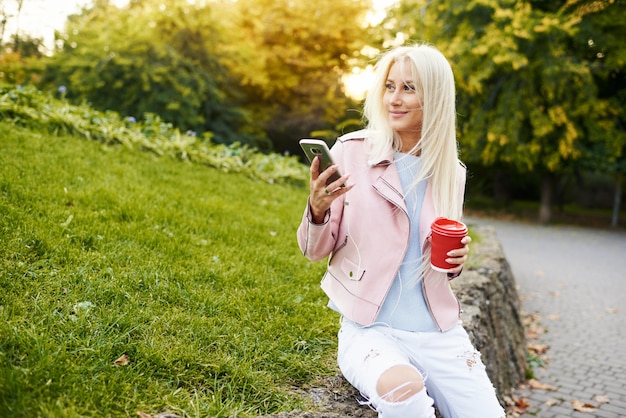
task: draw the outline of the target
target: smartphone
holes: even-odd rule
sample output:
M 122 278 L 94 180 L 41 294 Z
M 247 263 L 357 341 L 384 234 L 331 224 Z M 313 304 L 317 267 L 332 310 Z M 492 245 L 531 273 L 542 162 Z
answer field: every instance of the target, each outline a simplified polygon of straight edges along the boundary
M 330 151 L 327 145 L 323 140 L 315 139 L 301 139 L 299 143 L 310 163 L 312 163 L 315 157 L 320 157 L 319 173 L 325 170 L 330 166 L 334 164 Z M 339 179 L 342 175 L 338 169 L 326 182 L 327 185 Z

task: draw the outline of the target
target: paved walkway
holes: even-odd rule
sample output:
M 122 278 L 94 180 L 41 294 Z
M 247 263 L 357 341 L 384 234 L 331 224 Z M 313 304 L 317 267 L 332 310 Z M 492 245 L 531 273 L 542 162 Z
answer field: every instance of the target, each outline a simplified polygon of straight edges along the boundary
M 546 367 L 535 369 L 536 380 L 548 389 L 521 389 L 515 396 L 524 398 L 530 405 L 523 417 L 560 418 L 581 417 L 626 417 L 626 233 L 583 228 L 542 226 L 486 219 L 468 218 L 468 223 L 492 225 L 495 229 L 518 285 L 523 311 L 537 319 L 538 330 L 546 330 L 530 343 L 548 346 Z M 585 407 L 589 410 L 584 412 L 575 411 L 574 405 Z

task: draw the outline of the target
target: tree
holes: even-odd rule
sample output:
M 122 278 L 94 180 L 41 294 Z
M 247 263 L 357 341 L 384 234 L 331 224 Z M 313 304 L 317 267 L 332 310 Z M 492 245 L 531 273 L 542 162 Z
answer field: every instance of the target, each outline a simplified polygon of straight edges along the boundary
M 13 3 L 16 11 L 15 15 L 10 14 L 7 10 L 7 2 L 0 0 L 0 40 L 2 41 L 0 45 L 0 80 L 13 84 L 22 84 L 30 82 L 37 81 L 43 69 L 40 60 L 43 54 L 44 46 L 43 39 L 31 36 L 21 32 L 18 24 L 14 33 L 10 34 L 6 33 L 6 26 L 10 19 L 14 19 L 18 21 L 23 8 L 24 0 L 15 0 L 8 3 Z M 9 39 L 5 40 L 7 34 Z
M 520 173 L 539 172 L 543 175 L 539 221 L 550 221 L 555 186 L 559 176 L 573 169 L 584 154 L 589 132 L 602 130 L 607 117 L 605 104 L 599 101 L 598 78 L 589 62 L 575 46 L 580 43 L 585 21 L 598 13 L 610 13 L 609 8 L 620 8 L 614 1 L 543 1 L 483 0 L 470 2 L 410 0 L 403 1 L 390 17 L 405 37 L 423 39 L 436 43 L 452 61 L 459 89 L 459 131 L 465 159 L 486 165 L 511 167 Z M 623 33 L 626 22 L 622 19 L 618 25 Z M 397 38 L 393 32 L 388 38 Z
M 190 130 L 210 136 L 217 142 L 244 141 L 245 136 L 239 133 L 239 127 L 244 125 L 245 115 L 235 102 L 236 95 L 226 71 L 212 53 L 221 38 L 209 7 L 191 6 L 186 0 L 157 1 L 153 0 L 133 1 L 125 9 L 119 9 L 105 0 L 99 0 L 90 8 L 84 9 L 82 13 L 69 18 L 65 33 L 57 35 L 62 45 L 49 60 L 44 78 L 44 85 L 55 87 L 62 85 L 66 87 L 68 99 L 89 102 L 97 108 L 115 110 L 124 115 L 139 117 L 149 113 L 158 114 L 161 118 L 182 130 Z
M 609 174 L 614 180 L 614 198 L 611 226 L 618 227 L 624 178 L 626 177 L 626 110 L 626 49 L 623 44 L 623 34 L 626 28 L 626 0 L 606 2 L 575 2 L 573 12 L 586 16 L 580 24 L 580 33 L 579 42 L 573 46 L 588 64 L 598 89 L 597 113 L 598 117 L 597 123 L 590 125 L 587 130 L 585 149 L 585 157 L 580 167 Z
M 223 45 L 223 56 L 229 57 L 226 64 L 231 72 L 240 80 L 246 95 L 246 108 L 261 122 L 272 139 L 276 149 L 294 151 L 297 147 L 297 139 L 314 131 L 335 126 L 352 104 L 346 96 L 341 81 L 342 76 L 351 68 L 352 60 L 358 57 L 366 41 L 365 16 L 371 5 L 371 0 L 322 0 L 314 2 L 307 0 L 226 0 L 222 2 L 223 20 L 229 24 L 225 31 L 230 35 L 229 42 Z
M 0 0 L 0 41 L 4 42 L 5 37 L 6 33 L 6 27 L 8 22 L 11 18 L 15 17 L 19 18 L 23 7 L 24 0 L 16 0 L 14 1 L 16 9 L 17 15 L 13 16 L 7 11 L 6 7 L 6 3 L 4 0 Z M 19 27 L 17 32 L 13 34 L 14 40 L 16 43 L 19 38 Z
M 65 33 L 59 36 L 62 46 L 50 61 L 46 79 L 49 86 L 68 85 L 68 99 L 87 100 L 99 108 L 109 108 L 127 114 L 156 113 L 182 129 L 210 130 L 218 141 L 227 142 L 254 137 L 253 144 L 263 149 L 294 150 L 297 138 L 316 130 L 335 126 L 352 104 L 344 94 L 341 79 L 365 41 L 363 21 L 371 0 L 305 1 L 218 0 L 203 2 L 189 2 L 185 0 L 132 0 L 127 8 L 118 9 L 105 0 L 97 0 L 95 4 L 69 20 Z
M 11 41 L 4 44 L 0 53 L 0 80 L 13 84 L 24 84 L 32 82 L 37 82 L 40 78 L 43 71 L 42 59 L 43 41 L 41 38 L 33 38 L 32 36 L 15 34 L 11 36 Z

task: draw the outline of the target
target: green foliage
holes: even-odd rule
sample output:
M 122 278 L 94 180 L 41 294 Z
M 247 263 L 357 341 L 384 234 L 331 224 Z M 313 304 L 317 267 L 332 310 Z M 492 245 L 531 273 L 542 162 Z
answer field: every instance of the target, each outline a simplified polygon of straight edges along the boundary
M 38 57 L 26 57 L 17 52 L 6 50 L 0 54 L 0 82 L 17 85 L 39 82 L 44 69 L 43 61 Z
M 585 158 L 582 162 L 581 167 L 619 176 L 626 174 L 626 93 L 626 49 L 623 42 L 624 23 L 626 19 L 626 2 L 619 1 L 609 7 L 604 8 L 593 2 L 579 4 L 575 12 L 586 15 L 579 25 L 580 29 L 579 42 L 573 46 L 588 64 L 598 90 L 598 99 L 594 106 L 598 120 L 587 125 L 587 140 L 584 145 Z
M 63 84 L 67 89 L 67 98 L 77 103 L 87 101 L 98 109 L 116 111 L 124 115 L 139 118 L 148 113 L 154 113 L 183 131 L 210 132 L 216 142 L 231 143 L 236 141 L 255 144 L 256 137 L 241 132 L 238 128 L 247 122 L 244 112 L 237 104 L 234 97 L 226 94 L 233 89 L 215 55 L 210 55 L 220 38 L 214 36 L 215 28 L 210 7 L 191 6 L 187 1 L 173 1 L 168 3 L 164 13 L 160 6 L 162 2 L 150 1 L 131 3 L 125 11 L 103 1 L 79 15 L 73 16 L 68 21 L 62 49 L 56 52 L 47 62 L 43 83 L 44 88 L 55 89 Z
M 367 42 L 364 20 L 372 2 L 368 0 L 326 0 L 313 2 L 306 0 L 240 0 L 236 2 L 227 0 L 220 2 L 224 15 L 225 30 L 229 34 L 228 41 L 223 47 L 228 69 L 240 80 L 245 92 L 246 106 L 263 125 L 278 150 L 286 149 L 292 151 L 297 149 L 297 140 L 313 131 L 333 128 L 339 121 L 343 120 L 347 109 L 357 107 L 346 96 L 341 83 L 342 76 L 350 70 L 354 60 L 360 58 L 360 52 Z
M 525 372 L 525 379 L 535 379 L 536 377 L 535 371 L 537 368 L 541 368 L 545 367 L 546 363 L 542 358 L 533 353 L 529 351 L 526 356 L 526 360 L 528 365 L 528 367 Z
M 309 263 L 298 251 L 294 234 L 306 200 L 307 190 L 289 185 L 274 185 L 197 164 L 189 164 L 128 148 L 46 133 L 55 125 L 59 133 L 79 130 L 85 134 L 88 126 L 112 127 L 92 121 L 78 127 L 59 120 L 53 123 L 54 114 L 48 113 L 38 121 L 38 130 L 30 130 L 11 123 L 5 116 L 0 123 L 0 251 L 3 255 L 0 265 L 0 411 L 11 416 L 135 416 L 138 411 L 151 414 L 168 411 L 191 417 L 251 416 L 312 406 L 293 392 L 293 386 L 305 387 L 320 376 L 335 374 L 334 345 L 337 317 L 325 307 L 326 300 L 317 283 L 325 265 Z M 26 120 L 16 115 L 13 121 L 25 124 Z M 39 95 L 21 98 L 38 101 Z
M 241 142 L 263 149 L 297 151 L 297 139 L 315 130 L 332 128 L 354 104 L 344 95 L 341 79 L 366 42 L 363 21 L 371 4 L 369 0 L 311 1 L 241 1 L 189 2 L 185 0 L 162 1 L 158 0 L 133 1 L 126 7 L 119 9 L 106 0 L 100 0 L 79 15 L 71 16 L 64 32 L 58 36 L 62 46 L 48 61 L 42 89 L 55 89 L 63 84 L 67 89 L 67 98 L 77 103 L 86 101 L 102 110 L 114 110 L 126 116 L 142 117 L 146 113 L 154 113 L 183 131 L 212 132 L 215 143 Z
M 16 53 L 25 58 L 41 58 L 44 47 L 43 40 L 42 38 L 38 38 L 25 34 L 12 34 L 9 42 L 4 43 L 1 48 L 3 52 L 7 52 Z
M 625 131 L 623 98 L 625 89 L 623 72 L 626 49 L 618 38 L 623 31 L 626 20 L 615 17 L 626 13 L 620 2 L 596 2 L 586 1 L 564 2 L 482 0 L 469 2 L 404 1 L 389 17 L 408 38 L 432 41 L 452 60 L 459 89 L 459 127 L 464 159 L 487 165 L 503 164 L 524 171 L 544 170 L 557 173 L 568 170 L 578 161 L 593 155 L 588 143 L 599 143 L 617 158 L 622 159 Z M 420 9 L 419 19 L 409 19 L 409 10 Z M 608 81 L 611 89 L 609 96 L 602 93 L 603 84 Z M 392 32 L 390 38 L 397 36 Z
M 626 28 L 626 8 L 621 0 L 604 2 L 588 0 L 550 2 L 534 0 L 520 1 L 486 0 L 463 2 L 450 1 L 404 0 L 394 9 L 377 35 L 387 43 L 399 39 L 423 40 L 435 43 L 452 62 L 458 87 L 459 139 L 463 159 L 469 163 L 521 173 L 539 172 L 544 174 L 541 197 L 543 205 L 542 220 L 549 218 L 553 179 L 580 169 L 591 169 L 614 175 L 619 181 L 620 173 L 626 173 L 626 105 L 626 76 L 624 72 L 626 55 L 623 38 Z
M 580 100 L 587 92 L 584 87 L 592 85 L 586 68 L 564 53 L 565 41 L 573 34 L 572 22 L 533 10 L 529 3 L 521 2 L 503 3 L 492 1 L 458 3 L 454 5 L 438 3 L 438 7 L 427 8 L 425 14 L 435 14 L 429 21 L 442 21 L 447 23 L 425 28 L 437 44 L 443 43 L 443 48 L 454 62 L 461 99 L 459 105 L 461 136 L 466 158 L 489 165 L 499 162 L 515 165 L 519 168 L 530 171 L 540 166 L 555 171 L 562 159 L 579 157 L 574 144 L 580 134 L 570 118 L 586 110 Z M 573 89 L 565 88 L 573 84 L 577 87 Z M 467 36 L 470 31 L 474 32 L 472 38 Z
M 39 81 L 44 68 L 42 58 L 43 44 L 43 40 L 39 38 L 34 38 L 28 35 L 14 34 L 9 41 L 0 45 L 0 81 L 5 83 L 16 84 L 35 83 Z M 0 18 L 4 19 L 4 23 L 0 23 L 0 30 L 9 18 L 4 13 L 0 3 Z
M 202 139 L 191 133 L 183 133 L 156 115 L 149 114 L 142 120 L 136 121 L 132 118 L 122 118 L 115 112 L 100 112 L 86 105 L 75 106 L 62 99 L 57 99 L 42 93 L 31 87 L 20 87 L 16 88 L 0 86 L 0 120 L 7 120 L 17 125 L 54 135 L 74 135 L 108 144 L 119 144 L 126 147 L 149 151 L 157 155 L 165 155 L 176 159 L 195 162 L 217 168 L 224 172 L 239 172 L 270 183 L 289 183 L 303 185 L 308 178 L 308 168 L 300 163 L 296 157 L 285 156 L 271 153 L 263 154 L 252 148 L 236 143 L 229 145 L 212 143 L 208 137 Z

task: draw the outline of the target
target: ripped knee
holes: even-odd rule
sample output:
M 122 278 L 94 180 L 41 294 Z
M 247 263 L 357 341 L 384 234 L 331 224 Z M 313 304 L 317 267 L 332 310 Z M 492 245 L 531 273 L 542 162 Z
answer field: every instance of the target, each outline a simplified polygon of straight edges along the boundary
M 413 366 L 407 365 L 398 365 L 392 367 L 384 372 L 378 380 L 376 388 L 378 395 L 384 400 L 388 402 L 401 402 L 420 392 L 424 387 L 424 382 L 422 376 Z

